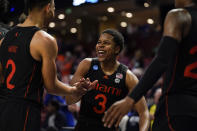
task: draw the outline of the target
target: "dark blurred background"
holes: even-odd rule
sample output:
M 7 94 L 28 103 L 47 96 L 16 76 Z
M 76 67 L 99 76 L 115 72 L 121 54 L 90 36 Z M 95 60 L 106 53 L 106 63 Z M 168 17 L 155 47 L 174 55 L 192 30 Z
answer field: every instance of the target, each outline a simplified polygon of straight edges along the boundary
M 114 28 L 122 32 L 125 37 L 126 41 L 126 47 L 129 48 L 129 53 L 131 53 L 127 55 L 132 55 L 131 51 L 133 51 L 138 48 L 142 48 L 143 52 L 148 55 L 151 55 L 153 49 L 158 43 L 157 39 L 160 39 L 158 35 L 160 35 L 162 31 L 162 27 L 163 21 L 167 12 L 173 7 L 173 0 L 55 0 L 56 8 L 56 17 L 51 20 L 48 26 L 48 32 L 57 38 L 62 44 L 59 53 L 65 53 L 66 49 L 64 44 L 68 43 L 81 44 L 85 47 L 88 46 L 89 48 L 85 49 L 88 55 L 90 55 L 92 50 L 94 47 L 100 32 L 107 28 Z M 7 15 L 5 15 L 4 20 L 11 26 L 12 26 L 18 23 L 18 18 L 24 10 L 25 6 L 23 0 L 9 0 L 10 4 L 9 11 Z M 155 37 L 155 39 L 151 41 L 147 40 L 151 37 Z M 139 39 L 141 41 L 136 41 Z
M 107 28 L 112 28 L 116 29 L 122 33 L 125 39 L 125 48 L 119 57 L 119 61 L 127 65 L 130 69 L 134 69 L 138 67 L 145 69 L 152 59 L 156 51 L 162 35 L 162 30 L 163 22 L 167 12 L 174 7 L 174 0 L 55 0 L 56 10 L 56 14 L 55 18 L 51 19 L 47 25 L 47 31 L 57 39 L 59 50 L 59 54 L 57 58 L 57 65 L 60 71 L 60 76 L 64 77 L 73 74 L 79 62 L 86 57 L 95 57 L 95 46 L 100 33 Z M 19 21 L 18 17 L 24 12 L 25 7 L 24 0 L 9 0 L 10 3 L 9 8 L 9 12 L 5 15 L 4 20 L 8 25 L 12 26 L 16 25 Z

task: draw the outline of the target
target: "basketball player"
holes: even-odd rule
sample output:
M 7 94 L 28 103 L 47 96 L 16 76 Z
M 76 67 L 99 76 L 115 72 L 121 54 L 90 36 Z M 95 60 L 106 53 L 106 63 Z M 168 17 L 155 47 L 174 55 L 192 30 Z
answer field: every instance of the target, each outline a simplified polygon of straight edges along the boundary
M 89 88 L 93 87 L 97 83 L 92 83 L 87 79 L 82 79 L 72 87 L 68 85 L 64 84 L 57 79 L 56 70 L 55 60 L 57 55 L 57 44 L 55 39 L 50 35 L 41 29 L 45 24 L 48 19 L 54 16 L 54 12 L 55 8 L 54 0 L 28 0 L 29 14 L 27 18 L 24 23 L 18 25 L 8 32 L 0 44 L 0 61 L 2 66 L 2 70 L 0 72 L 2 72 L 4 77 L 2 89 L 4 92 L 4 94 L 7 98 L 5 102 L 0 104 L 0 131 L 40 131 L 40 113 L 42 100 L 43 90 L 43 84 L 48 92 L 52 94 L 59 95 L 63 95 L 71 94 L 75 96 L 80 96 L 84 94 Z
M 196 131 L 197 113 L 197 62 L 197 36 L 196 38 L 197 30 L 197 0 L 175 0 L 175 5 L 177 9 L 170 10 L 165 19 L 163 37 L 161 41 L 160 47 L 158 52 L 156 56 L 140 81 L 132 93 L 127 97 L 120 102 L 116 103 L 108 110 L 103 119 L 105 126 L 111 127 L 114 122 L 117 126 L 123 115 L 125 114 L 133 108 L 134 103 L 138 101 L 153 85 L 163 73 L 164 75 L 164 83 L 163 92 L 158 105 L 153 126 L 153 131 Z
M 117 57 L 123 48 L 124 40 L 123 36 L 117 31 L 111 29 L 107 29 L 101 33 L 100 37 L 96 45 L 96 52 L 98 58 L 87 58 L 82 61 L 79 65 L 71 81 L 71 85 L 80 79 L 84 77 L 89 77 L 91 81 L 98 80 L 98 82 L 94 89 L 90 91 L 82 97 L 80 111 L 77 124 L 75 130 L 78 131 L 112 131 L 116 130 L 115 127 L 109 129 L 104 127 L 102 122 L 102 118 L 105 112 L 113 103 L 122 99 L 130 92 L 132 91 L 133 87 L 137 84 L 138 80 L 134 74 L 125 66 L 117 61 Z M 135 108 L 139 114 L 140 118 L 140 131 L 144 131 L 148 129 L 149 121 L 149 115 L 148 111 L 144 97 L 142 97 L 137 104 L 136 102 Z M 78 99 L 70 99 L 66 102 L 72 103 L 79 100 L 80 96 Z

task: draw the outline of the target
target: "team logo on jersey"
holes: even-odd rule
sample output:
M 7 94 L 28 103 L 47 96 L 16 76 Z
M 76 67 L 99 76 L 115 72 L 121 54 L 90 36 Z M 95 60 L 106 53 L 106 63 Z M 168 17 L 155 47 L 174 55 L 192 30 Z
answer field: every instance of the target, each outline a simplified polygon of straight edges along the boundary
M 98 70 L 98 65 L 94 65 L 93 68 L 93 70 Z
M 120 83 L 120 79 L 116 78 L 115 81 L 115 83 L 118 83 L 116 84 Z
M 116 73 L 116 78 L 121 79 L 123 79 L 123 74 L 119 73 Z
M 11 45 L 13 46 L 8 46 L 8 52 L 12 53 L 16 53 L 18 48 L 18 46 L 17 46 Z
M 105 79 L 109 79 L 110 78 L 106 75 L 102 77 Z

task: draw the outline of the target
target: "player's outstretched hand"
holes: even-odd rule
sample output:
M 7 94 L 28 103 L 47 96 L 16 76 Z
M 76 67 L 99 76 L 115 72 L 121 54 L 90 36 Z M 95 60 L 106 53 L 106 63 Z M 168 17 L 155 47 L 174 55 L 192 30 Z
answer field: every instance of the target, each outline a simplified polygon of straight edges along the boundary
M 98 82 L 97 80 L 96 80 L 92 82 L 88 79 L 90 78 L 85 78 L 87 79 L 83 78 L 81 79 L 79 79 L 81 80 L 73 85 L 77 88 L 76 89 L 74 92 L 74 95 L 78 96 L 78 97 L 83 95 L 88 91 L 94 88 Z
M 114 103 L 105 113 L 105 114 L 102 120 L 104 122 L 104 126 L 110 128 L 115 124 L 115 127 L 118 127 L 121 120 L 123 116 L 127 114 L 132 109 L 134 105 L 134 100 L 127 96 L 128 97 L 126 97 L 123 99 Z

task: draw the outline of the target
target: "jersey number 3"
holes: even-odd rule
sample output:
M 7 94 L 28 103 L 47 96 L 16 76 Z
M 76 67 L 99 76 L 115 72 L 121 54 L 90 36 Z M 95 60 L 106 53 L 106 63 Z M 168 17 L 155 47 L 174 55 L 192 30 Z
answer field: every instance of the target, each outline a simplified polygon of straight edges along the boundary
M 7 82 L 6 81 L 7 87 L 8 89 L 12 89 L 16 86 L 12 84 L 10 84 L 10 82 L 16 70 L 16 66 L 13 60 L 9 59 L 7 62 L 6 67 L 6 69 L 10 68 L 8 67 L 11 66 L 11 71 L 6 80 Z
M 97 94 L 99 95 L 95 96 L 95 100 L 102 99 L 102 101 L 97 104 L 102 108 L 100 109 L 95 108 L 97 107 L 93 107 L 93 109 L 97 114 L 101 114 L 105 112 L 107 99 L 105 95 L 101 94 Z
M 192 70 L 197 68 L 197 62 L 195 62 L 187 66 L 186 67 L 184 72 L 184 76 L 187 77 L 195 79 L 197 79 L 197 73 L 190 72 L 192 71 Z M 192 55 L 195 55 L 193 54 L 197 53 L 197 46 L 194 46 L 190 51 L 189 53 Z

